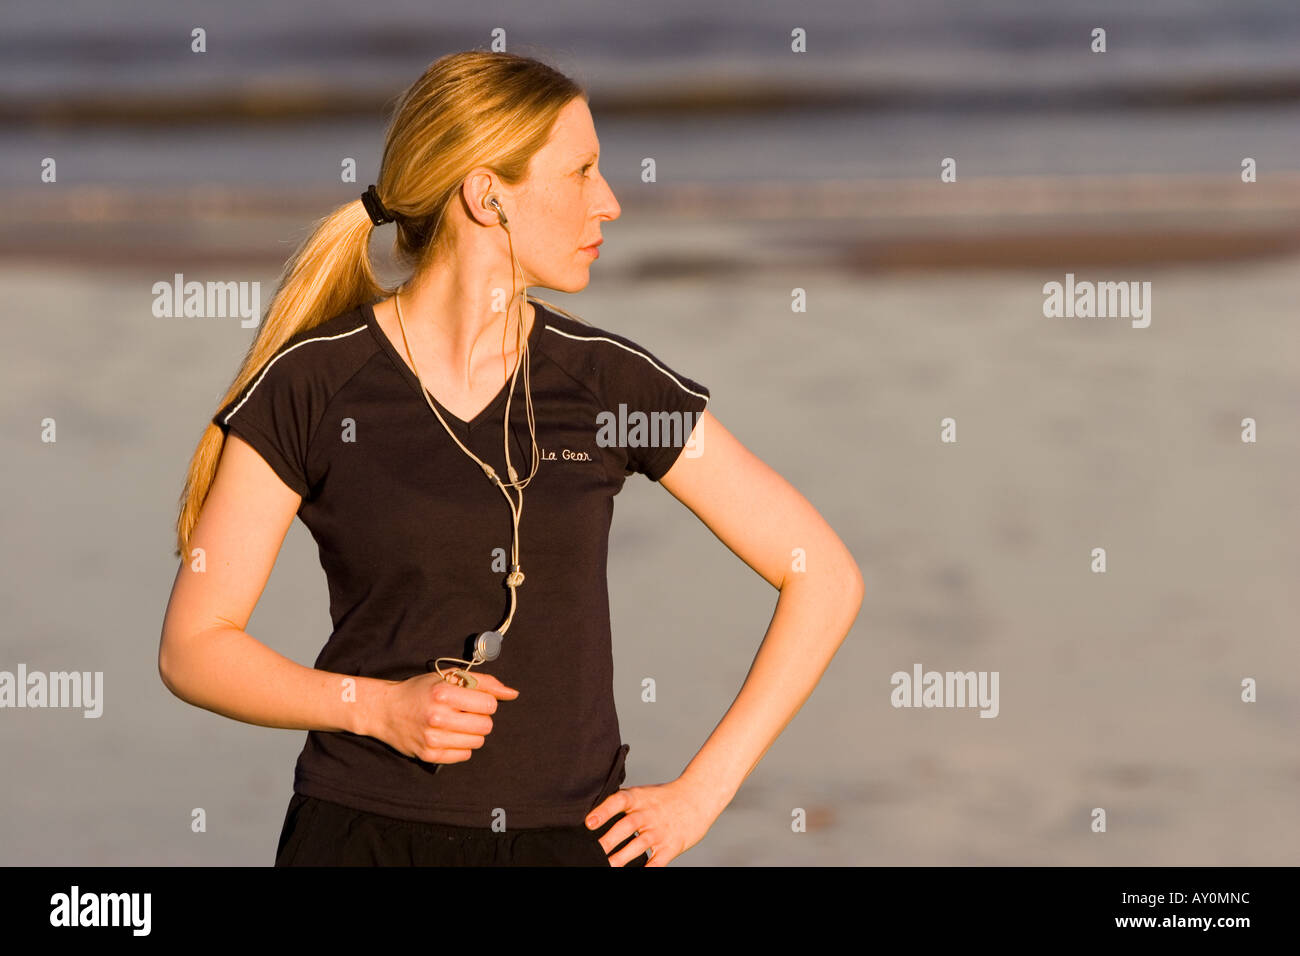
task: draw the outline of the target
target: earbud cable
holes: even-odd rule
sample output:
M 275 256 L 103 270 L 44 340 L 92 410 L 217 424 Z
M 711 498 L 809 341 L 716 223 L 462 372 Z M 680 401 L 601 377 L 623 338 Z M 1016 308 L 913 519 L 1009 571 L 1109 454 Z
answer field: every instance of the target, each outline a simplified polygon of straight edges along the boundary
M 472 452 L 450 428 L 432 400 L 420 374 L 407 338 L 400 303 L 400 291 L 394 294 L 394 302 L 404 344 L 425 400 L 453 441 L 478 465 L 493 484 L 501 490 L 511 510 L 513 528 L 510 572 L 504 582 L 510 591 L 510 609 L 504 622 L 497 630 L 504 636 L 512 621 L 517 605 L 516 589 L 525 581 L 519 561 L 519 528 L 523 504 L 523 490 L 536 475 L 540 460 L 536 437 L 535 416 L 531 393 L 528 336 L 524 335 L 523 326 L 528 297 L 526 282 L 520 302 L 520 318 L 517 327 L 516 349 L 517 357 L 507 395 L 503 444 L 509 482 L 502 482 L 492 467 Z M 510 407 L 521 364 L 524 370 L 526 411 L 531 443 L 531 467 L 529 475 L 521 482 L 510 460 L 509 435 Z M 441 661 L 452 661 L 464 665 L 465 669 L 484 662 L 476 653 L 473 661 L 450 658 L 438 658 L 434 663 L 442 677 Z M 525 278 L 514 254 L 509 227 L 503 222 L 509 240 L 512 262 L 521 279 Z M 507 486 L 518 490 L 518 504 L 509 494 Z M 512 271 L 512 304 L 515 299 L 516 288 Z

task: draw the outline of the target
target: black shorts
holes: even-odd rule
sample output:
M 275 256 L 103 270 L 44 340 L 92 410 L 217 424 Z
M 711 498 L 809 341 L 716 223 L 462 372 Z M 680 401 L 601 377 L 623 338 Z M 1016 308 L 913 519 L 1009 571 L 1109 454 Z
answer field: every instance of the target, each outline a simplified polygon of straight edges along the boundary
M 492 829 L 415 822 L 379 815 L 295 792 L 290 800 L 277 849 L 275 866 L 478 866 L 507 865 L 540 866 L 609 866 L 609 859 L 598 839 L 624 816 L 621 812 L 594 831 L 584 826 L 522 829 L 495 833 Z M 593 808 L 617 790 L 624 776 L 621 769 L 628 749 L 626 743 L 621 749 L 609 780 Z M 625 865 L 645 866 L 650 857 L 645 852 Z M 614 849 L 617 853 L 634 835 Z

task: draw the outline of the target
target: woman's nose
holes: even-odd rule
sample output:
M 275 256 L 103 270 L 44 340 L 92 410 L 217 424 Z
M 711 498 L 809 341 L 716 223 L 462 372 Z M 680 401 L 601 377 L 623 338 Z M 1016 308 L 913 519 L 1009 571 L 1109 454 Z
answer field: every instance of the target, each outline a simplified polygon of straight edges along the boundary
M 612 190 L 607 183 L 607 199 L 604 207 L 606 211 L 605 215 L 611 220 L 617 219 L 621 213 L 621 208 Z

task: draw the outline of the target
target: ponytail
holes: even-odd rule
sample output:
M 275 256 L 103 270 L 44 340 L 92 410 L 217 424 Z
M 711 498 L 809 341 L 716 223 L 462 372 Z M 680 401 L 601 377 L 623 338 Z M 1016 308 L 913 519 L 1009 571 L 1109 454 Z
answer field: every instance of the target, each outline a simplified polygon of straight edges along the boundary
M 222 408 L 240 394 L 258 372 L 293 335 L 316 326 L 349 309 L 382 296 L 384 290 L 376 278 L 369 260 L 369 244 L 373 223 L 360 198 L 341 207 L 319 222 L 314 232 L 289 261 L 281 275 L 277 291 L 236 376 L 217 408 Z M 190 538 L 215 476 L 225 439 L 223 431 L 209 420 L 192 458 L 181 497 L 176 529 L 176 557 L 188 556 Z

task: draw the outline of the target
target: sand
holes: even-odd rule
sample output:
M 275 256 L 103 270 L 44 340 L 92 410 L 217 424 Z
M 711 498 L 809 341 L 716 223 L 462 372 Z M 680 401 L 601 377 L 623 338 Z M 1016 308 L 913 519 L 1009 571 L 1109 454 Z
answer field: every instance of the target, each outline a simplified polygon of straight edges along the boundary
M 579 296 L 537 293 L 633 339 L 711 389 L 717 419 L 810 499 L 858 557 L 868 588 L 861 615 L 813 695 L 683 865 L 944 864 L 1294 865 L 1300 768 L 1294 744 L 1300 697 L 1296 666 L 1299 383 L 1295 283 L 1300 257 L 1275 222 L 1241 221 L 1242 230 L 1283 237 L 1235 259 L 1232 224 L 1201 215 L 1197 241 L 1168 226 L 1147 236 L 1167 253 L 1106 263 L 1094 235 L 1035 259 L 1023 237 L 959 269 L 938 244 L 914 263 L 862 258 L 873 232 L 811 231 L 805 220 L 629 218 L 610 227 L 591 286 Z M 303 734 L 243 725 L 175 700 L 156 675 L 157 640 L 176 565 L 171 555 L 175 504 L 190 451 L 249 340 L 235 319 L 154 319 L 149 288 L 181 267 L 198 278 L 261 280 L 267 302 L 280 262 L 262 253 L 253 266 L 219 253 L 266 236 L 264 222 L 201 229 L 174 255 L 121 242 L 103 261 L 74 253 L 0 262 L 0 286 L 11 316 L 0 364 L 9 397 L 4 406 L 5 668 L 104 671 L 104 716 L 92 720 L 67 710 L 6 710 L 0 716 L 7 793 L 0 821 L 0 861 L 9 864 L 270 864 Z M 679 774 L 732 701 L 764 633 L 778 595 L 663 489 L 636 477 L 617 498 L 610 562 L 618 711 L 630 753 L 628 786 L 662 782 Z M 294 523 L 249 632 L 306 664 L 329 634 L 326 584 L 308 531 Z M 1121 319 L 1045 319 L 1041 286 L 1070 270 L 1082 279 L 1151 281 L 1153 322 L 1142 330 Z M 923 668 L 1000 672 L 1000 712 L 891 707 L 891 674 Z M 658 702 L 640 702 L 643 677 L 657 678 Z M 957 443 L 939 442 L 941 419 L 956 419 Z M 40 421 L 57 419 L 58 442 L 40 442 Z M 807 290 L 808 312 L 790 313 L 793 288 Z M 1092 548 L 1106 548 L 1107 573 L 1090 571 Z M 1258 443 L 1239 440 L 1245 417 L 1258 422 Z M 1258 681 L 1258 703 L 1240 700 L 1245 678 Z M 206 833 L 191 832 L 194 807 L 206 811 Z M 1106 810 L 1106 832 L 1092 832 L 1093 808 Z M 791 832 L 796 809 L 806 812 L 807 832 Z

